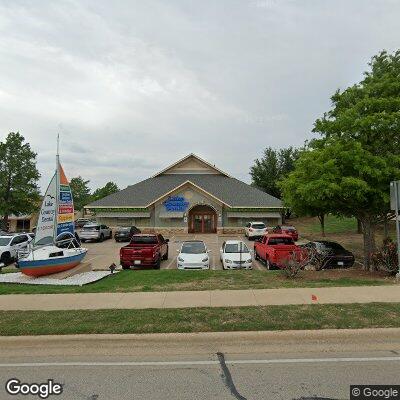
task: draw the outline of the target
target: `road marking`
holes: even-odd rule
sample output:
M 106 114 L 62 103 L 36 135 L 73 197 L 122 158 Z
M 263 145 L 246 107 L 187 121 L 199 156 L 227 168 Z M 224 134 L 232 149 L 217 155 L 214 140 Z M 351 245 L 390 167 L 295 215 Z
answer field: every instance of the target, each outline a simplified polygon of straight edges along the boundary
M 20 363 L 0 363 L 0 368 L 21 367 L 40 367 L 85 366 L 176 366 L 199 365 L 218 365 L 221 363 L 217 360 L 188 360 L 186 361 L 149 361 L 127 362 L 52 362 Z M 363 362 L 400 362 L 400 357 L 342 357 L 338 358 L 322 358 L 278 359 L 242 360 L 225 360 L 226 364 L 232 365 L 267 364 L 293 364 L 316 363 L 330 363 Z

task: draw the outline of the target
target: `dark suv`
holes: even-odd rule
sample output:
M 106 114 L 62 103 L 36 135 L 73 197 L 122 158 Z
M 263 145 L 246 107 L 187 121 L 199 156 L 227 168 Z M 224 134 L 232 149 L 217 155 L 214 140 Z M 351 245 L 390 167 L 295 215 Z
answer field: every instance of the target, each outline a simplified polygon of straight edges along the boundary
M 129 242 L 131 239 L 133 235 L 141 233 L 140 229 L 134 226 L 130 226 L 132 227 L 119 227 L 115 230 L 114 237 L 116 242 L 120 242 L 122 241 Z

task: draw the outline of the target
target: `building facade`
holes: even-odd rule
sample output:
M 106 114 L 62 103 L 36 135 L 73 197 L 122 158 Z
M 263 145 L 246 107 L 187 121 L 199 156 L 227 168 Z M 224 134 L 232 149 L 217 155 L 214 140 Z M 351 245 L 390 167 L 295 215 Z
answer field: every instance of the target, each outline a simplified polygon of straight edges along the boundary
M 241 231 L 248 221 L 263 221 L 268 227 L 280 224 L 283 207 L 280 200 L 256 188 L 234 178 L 194 154 L 190 154 L 151 177 L 116 193 L 94 202 L 85 206 L 85 215 L 95 217 L 97 221 L 113 227 L 134 225 L 140 228 L 143 232 L 186 233 L 229 233 Z

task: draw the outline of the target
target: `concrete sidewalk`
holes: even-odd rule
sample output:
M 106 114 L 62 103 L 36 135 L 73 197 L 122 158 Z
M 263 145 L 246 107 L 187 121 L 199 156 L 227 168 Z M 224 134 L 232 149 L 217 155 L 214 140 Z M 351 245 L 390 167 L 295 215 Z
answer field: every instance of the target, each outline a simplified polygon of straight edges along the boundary
M 258 306 L 345 303 L 396 302 L 400 302 L 400 284 L 384 286 L 338 287 L 314 288 L 266 289 L 194 291 L 155 292 L 107 293 L 57 294 L 9 295 L 0 295 L 0 310 L 67 310 L 90 309 L 132 309 L 165 308 L 216 307 Z

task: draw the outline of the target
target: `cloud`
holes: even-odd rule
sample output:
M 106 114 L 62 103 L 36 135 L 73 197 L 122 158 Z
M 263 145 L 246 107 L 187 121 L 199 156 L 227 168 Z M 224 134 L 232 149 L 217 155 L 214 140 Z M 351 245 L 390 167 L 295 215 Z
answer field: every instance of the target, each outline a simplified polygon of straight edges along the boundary
M 68 176 L 81 175 L 90 180 L 93 188 L 112 180 L 122 187 L 145 178 L 189 153 L 194 152 L 240 179 L 248 181 L 249 166 L 266 146 L 278 147 L 301 144 L 310 137 L 313 123 L 330 105 L 329 97 L 339 87 L 344 87 L 359 80 L 371 56 L 384 48 L 392 51 L 399 42 L 397 23 L 400 4 L 393 1 L 338 1 L 334 3 L 315 1 L 281 1 L 267 0 L 203 2 L 157 1 L 76 1 L 53 2 L 3 1 L 0 6 L 0 141 L 10 131 L 20 131 L 38 153 L 38 165 L 42 174 L 41 184 L 44 188 L 54 168 L 56 135 L 61 133 L 61 156 Z

